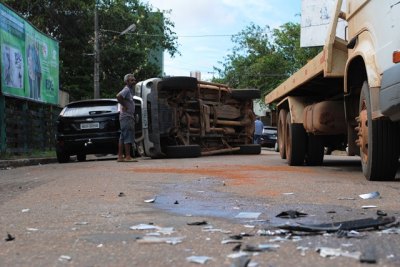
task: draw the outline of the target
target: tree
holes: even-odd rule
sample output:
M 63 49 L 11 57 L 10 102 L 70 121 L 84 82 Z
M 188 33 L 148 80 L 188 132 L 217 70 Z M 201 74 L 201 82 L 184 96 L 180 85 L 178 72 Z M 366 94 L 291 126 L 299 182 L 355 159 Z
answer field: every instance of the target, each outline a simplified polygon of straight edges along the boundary
M 259 26 L 252 24 L 236 35 L 231 38 L 235 45 L 232 54 L 228 55 L 221 64 L 223 68 L 214 68 L 220 76 L 213 81 L 229 84 L 232 88 L 259 88 L 263 94 L 266 94 L 286 79 L 305 64 L 308 60 L 314 57 L 322 49 L 318 48 L 300 48 L 300 25 L 293 23 L 287 23 L 276 29 L 271 30 L 268 26 L 263 28 Z
M 38 29 L 59 41 L 60 49 L 60 89 L 67 91 L 70 95 L 70 100 L 93 98 L 93 67 L 94 59 L 93 55 L 94 37 L 94 12 L 96 3 L 99 17 L 100 36 L 99 40 L 101 49 L 100 60 L 100 97 L 115 97 L 116 92 L 123 87 L 123 76 L 127 73 L 131 72 L 135 74 L 138 80 L 158 76 L 161 71 L 151 58 L 151 51 L 157 50 L 169 52 L 171 56 L 177 53 L 177 38 L 173 30 L 174 24 L 164 14 L 168 15 L 168 12 L 151 12 L 151 7 L 138 0 L 71 0 L 67 1 L 61 0 L 4 0 L 4 2 L 29 21 Z M 134 23 L 137 29 L 132 33 L 118 34 Z

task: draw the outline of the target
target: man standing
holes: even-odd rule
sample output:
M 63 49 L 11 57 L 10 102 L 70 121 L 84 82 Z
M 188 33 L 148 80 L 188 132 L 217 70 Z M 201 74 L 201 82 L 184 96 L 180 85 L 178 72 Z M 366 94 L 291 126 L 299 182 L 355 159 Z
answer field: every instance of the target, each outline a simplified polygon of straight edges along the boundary
M 259 116 L 257 116 L 256 119 L 255 123 L 254 140 L 254 144 L 260 144 L 260 140 L 263 130 L 263 126 L 264 128 L 263 122 L 261 121 Z
M 134 87 L 136 83 L 136 80 L 133 74 L 126 74 L 124 77 L 124 81 L 126 85 L 117 95 L 117 99 L 121 107 L 119 118 L 120 122 L 121 132 L 118 148 L 118 162 L 136 162 L 137 160 L 133 159 L 130 154 L 135 135 L 134 131 L 135 115 L 135 104 L 133 99 L 134 91 Z M 124 148 L 125 150 L 125 159 L 124 156 Z

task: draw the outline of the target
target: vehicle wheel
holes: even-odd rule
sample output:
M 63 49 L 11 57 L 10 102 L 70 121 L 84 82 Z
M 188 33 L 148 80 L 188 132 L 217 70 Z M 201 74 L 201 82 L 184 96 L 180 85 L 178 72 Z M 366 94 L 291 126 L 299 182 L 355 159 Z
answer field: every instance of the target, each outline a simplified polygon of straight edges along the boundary
M 305 157 L 306 149 L 306 133 L 302 124 L 296 123 L 291 123 L 291 115 L 288 111 L 286 121 L 285 136 L 285 140 L 286 144 L 285 145 L 286 155 L 287 161 L 290 166 L 296 166 L 303 165 Z
M 245 154 L 249 155 L 249 154 L 253 155 L 256 154 L 260 154 L 261 152 L 261 145 L 257 144 L 250 144 L 246 145 L 240 145 L 240 150 L 236 153 L 244 155 Z
M 160 83 L 160 89 L 165 90 L 182 90 L 184 89 L 193 90 L 197 89 L 198 85 L 198 82 L 196 78 L 192 77 L 167 77 L 169 78 L 164 78 Z
M 400 132 L 398 123 L 394 123 L 389 120 L 372 120 L 371 111 L 370 91 L 368 83 L 364 82 L 360 96 L 359 109 L 358 126 L 356 129 L 358 132 L 358 138 L 357 143 L 360 148 L 360 154 L 363 173 L 368 180 L 374 181 L 393 180 L 395 176 L 398 167 L 399 149 L 399 138 Z
M 77 160 L 80 162 L 82 162 L 86 160 L 86 154 L 77 154 Z
M 313 134 L 309 134 L 308 137 L 307 148 L 307 152 L 305 158 L 306 165 L 313 166 L 318 166 L 322 165 L 323 161 L 324 153 L 324 148 L 322 140 L 322 136 L 315 135 Z
M 283 109 L 282 108 L 279 112 L 277 133 L 278 137 L 277 143 L 278 141 L 280 155 L 282 159 L 286 159 L 286 152 L 285 148 L 286 138 L 285 140 L 286 135 L 285 131 L 286 127 L 286 124 L 287 110 Z
M 59 147 L 56 148 L 56 153 L 57 159 L 59 163 L 65 163 L 69 162 L 70 158 L 70 155 L 64 151 L 65 150 Z
M 232 90 L 231 96 L 236 99 L 242 99 L 240 100 L 247 99 L 257 99 L 261 97 L 261 95 L 260 90 L 256 89 L 236 89 Z
M 167 146 L 166 149 L 166 154 L 168 158 L 192 158 L 201 156 L 201 150 L 199 145 L 179 145 L 177 146 Z

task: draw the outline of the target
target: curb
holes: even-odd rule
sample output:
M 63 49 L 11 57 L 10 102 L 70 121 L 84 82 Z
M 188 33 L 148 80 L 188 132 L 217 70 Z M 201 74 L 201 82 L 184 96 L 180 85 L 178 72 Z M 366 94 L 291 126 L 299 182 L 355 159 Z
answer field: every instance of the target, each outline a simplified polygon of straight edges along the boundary
M 43 164 L 56 163 L 58 159 L 54 158 L 32 158 L 30 159 L 26 159 L 6 160 L 0 160 L 0 169 L 4 169 L 12 167 L 13 168 L 26 166 L 39 165 Z

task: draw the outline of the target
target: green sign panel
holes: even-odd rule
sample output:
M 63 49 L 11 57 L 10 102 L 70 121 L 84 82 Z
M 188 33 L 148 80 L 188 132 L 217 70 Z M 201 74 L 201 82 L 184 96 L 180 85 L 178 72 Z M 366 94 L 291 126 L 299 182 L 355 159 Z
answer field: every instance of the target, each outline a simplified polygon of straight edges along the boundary
M 38 101 L 54 104 L 58 104 L 59 78 L 59 49 L 58 42 L 50 38 L 37 30 L 29 23 L 14 12 L 2 4 L 0 4 L 0 19 L 1 71 L 1 90 L 3 94 L 8 95 L 32 99 Z

